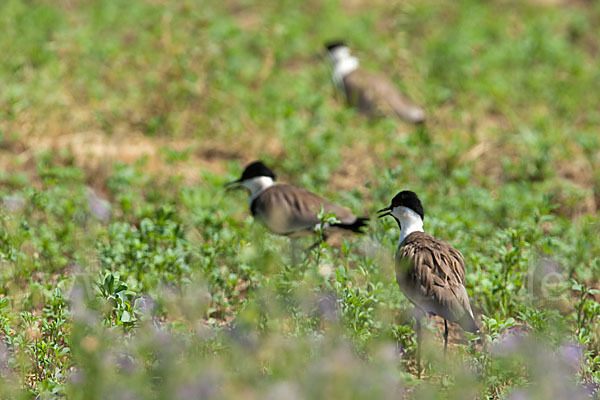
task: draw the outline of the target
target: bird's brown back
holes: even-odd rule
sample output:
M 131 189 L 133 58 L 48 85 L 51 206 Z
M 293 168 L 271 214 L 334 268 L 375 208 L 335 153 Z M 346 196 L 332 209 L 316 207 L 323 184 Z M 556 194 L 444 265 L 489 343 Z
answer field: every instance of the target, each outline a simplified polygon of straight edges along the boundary
M 361 111 L 372 116 L 393 115 L 412 123 L 419 123 L 423 122 L 425 117 L 422 109 L 400 93 L 393 83 L 384 77 L 358 68 L 344 77 L 344 86 L 349 104 L 356 107 Z
M 261 219 L 272 232 L 285 235 L 304 230 L 312 230 L 319 221 L 318 214 L 322 207 L 327 212 L 334 212 L 339 220 L 343 223 L 348 224 L 354 223 L 357 218 L 349 209 L 336 205 L 305 189 L 286 184 L 277 184 L 267 189 L 252 202 L 251 209 L 253 215 Z
M 459 323 L 466 330 L 475 332 L 477 329 L 465 287 L 465 272 L 463 258 L 459 251 L 448 244 L 423 232 L 413 232 L 406 238 L 399 248 L 396 257 L 396 273 L 397 281 L 401 289 L 413 303 L 424 310 L 438 315 L 450 321 Z

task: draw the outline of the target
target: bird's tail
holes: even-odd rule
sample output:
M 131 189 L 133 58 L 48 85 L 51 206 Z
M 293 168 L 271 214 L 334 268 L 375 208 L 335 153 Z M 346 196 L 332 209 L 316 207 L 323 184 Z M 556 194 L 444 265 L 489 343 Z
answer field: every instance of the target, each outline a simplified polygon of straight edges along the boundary
M 369 220 L 369 218 L 365 217 L 358 217 L 353 223 L 349 224 L 338 223 L 333 225 L 335 227 L 352 231 L 358 233 L 365 233 L 360 229 L 365 226 L 366 226 L 366 224 Z
M 425 120 L 425 114 L 423 110 L 419 107 L 411 104 L 407 104 L 400 110 L 395 110 L 396 115 L 400 118 L 404 120 L 413 124 L 418 125 L 424 124 Z
M 458 322 L 458 323 L 462 328 L 464 330 L 472 333 L 477 334 L 481 331 L 480 330 L 475 321 L 471 313 L 465 313 L 465 314 Z

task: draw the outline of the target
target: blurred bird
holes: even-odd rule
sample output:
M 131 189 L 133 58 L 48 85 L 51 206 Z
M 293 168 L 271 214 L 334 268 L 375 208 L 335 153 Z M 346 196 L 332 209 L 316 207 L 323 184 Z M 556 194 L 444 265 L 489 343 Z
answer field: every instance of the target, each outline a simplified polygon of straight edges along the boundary
M 365 114 L 372 116 L 396 116 L 409 123 L 420 124 L 425 121 L 425 114 L 422 108 L 416 105 L 400 93 L 393 83 L 385 77 L 366 71 L 359 67 L 359 60 L 355 57 L 351 56 L 349 47 L 343 41 L 336 41 L 325 44 L 329 58 L 333 65 L 333 81 L 339 89 L 344 91 L 349 104 Z
M 379 210 L 379 218 L 392 215 L 401 229 L 395 264 L 396 278 L 400 289 L 422 314 L 438 315 L 444 319 L 444 354 L 446 350 L 448 341 L 448 328 L 447 321 L 458 323 L 464 330 L 474 333 L 479 333 L 465 287 L 465 272 L 462 254 L 450 245 L 423 232 L 424 209 L 418 197 L 413 191 L 402 191 L 393 198 L 390 206 Z M 417 328 L 417 360 L 419 377 L 421 372 L 420 363 L 421 328 L 420 316 L 416 316 Z
M 324 226 L 325 230 L 338 229 L 360 233 L 362 227 L 366 225 L 367 218 L 356 216 L 347 208 L 336 205 L 307 190 L 287 184 L 275 184 L 276 175 L 260 161 L 255 161 L 248 165 L 244 170 L 241 177 L 237 180 L 228 184 L 228 188 L 246 188 L 250 195 L 249 203 L 251 212 L 254 217 L 263 223 L 274 233 L 294 238 L 307 234 L 313 233 L 315 229 L 320 223 L 318 214 L 322 208 L 326 212 L 334 212 L 340 223 Z M 326 232 L 322 238 L 326 241 Z

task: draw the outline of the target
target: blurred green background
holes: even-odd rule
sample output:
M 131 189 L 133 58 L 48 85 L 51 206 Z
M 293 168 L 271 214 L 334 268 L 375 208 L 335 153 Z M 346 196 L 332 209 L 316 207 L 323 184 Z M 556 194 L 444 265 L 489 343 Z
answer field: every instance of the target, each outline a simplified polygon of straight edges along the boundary
M 0 1 L 0 370 L 2 398 L 145 399 L 240 398 L 576 398 L 595 394 L 600 382 L 599 322 L 600 224 L 597 214 L 600 197 L 600 2 L 591 0 L 470 1 L 334 1 L 4 0 Z M 414 189 L 425 203 L 425 231 L 453 244 L 465 257 L 468 290 L 486 345 L 482 347 L 452 326 L 448 358 L 442 358 L 441 321 L 432 317 L 427 326 L 424 379 L 416 379 L 414 322 L 410 305 L 394 283 L 393 259 L 398 233 L 394 221 L 372 221 L 367 234 L 322 245 L 293 267 L 288 239 L 271 235 L 251 220 L 244 193 L 225 195 L 222 184 L 237 177 L 247 162 L 261 158 L 286 182 L 300 185 L 369 216 L 402 189 Z M 428 113 L 425 128 L 415 128 L 392 119 L 369 120 L 346 107 L 333 87 L 322 43 L 333 38 L 345 38 L 365 68 L 385 74 Z

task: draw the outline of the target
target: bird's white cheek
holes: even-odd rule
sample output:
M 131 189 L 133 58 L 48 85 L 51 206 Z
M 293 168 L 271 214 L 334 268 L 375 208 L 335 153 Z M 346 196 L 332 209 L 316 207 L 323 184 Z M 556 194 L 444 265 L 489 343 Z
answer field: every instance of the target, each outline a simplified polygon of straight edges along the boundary
M 395 207 L 397 208 L 393 208 L 391 212 L 393 216 L 400 220 L 406 215 L 403 214 L 405 214 L 401 208 L 402 207 Z

